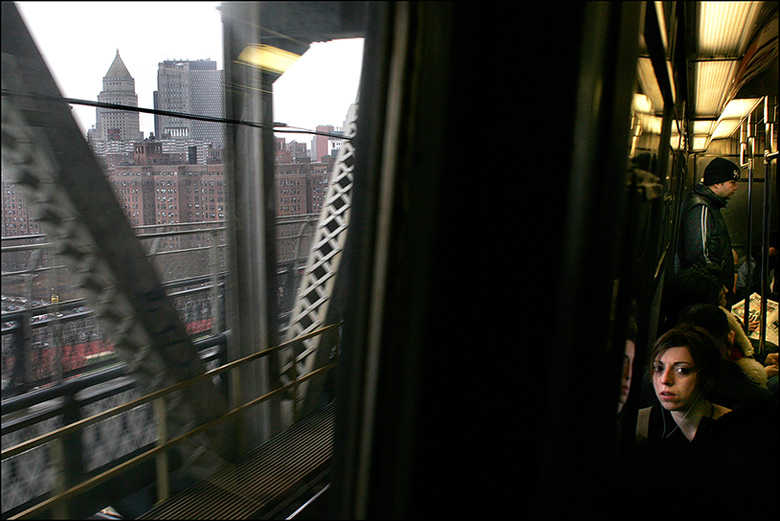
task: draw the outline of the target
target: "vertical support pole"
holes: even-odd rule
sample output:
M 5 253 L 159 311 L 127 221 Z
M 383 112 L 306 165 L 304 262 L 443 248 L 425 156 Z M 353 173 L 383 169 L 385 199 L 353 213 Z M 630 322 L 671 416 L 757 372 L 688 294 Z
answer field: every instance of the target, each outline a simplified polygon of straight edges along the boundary
M 52 347 L 54 350 L 54 364 L 55 378 L 57 383 L 63 382 L 64 378 L 64 372 L 63 368 L 64 362 L 64 350 L 63 327 L 60 316 L 59 280 L 60 282 L 59 272 L 60 268 L 54 265 L 51 269 L 53 278 L 51 286 L 51 292 L 50 299 L 53 306 L 54 321 L 49 324 L 52 331 Z M 58 264 L 54 262 L 51 264 Z
M 169 469 L 167 451 L 164 451 L 156 456 L 157 499 L 158 504 L 164 501 L 170 497 L 170 492 Z M 154 413 L 157 425 L 158 434 L 157 447 L 165 443 L 168 437 L 167 432 L 166 409 L 164 396 L 153 400 Z
M 242 391 L 243 387 L 240 366 L 229 370 L 230 375 L 229 402 L 231 410 L 238 410 L 243 404 Z M 236 436 L 237 438 L 238 454 L 242 454 L 246 453 L 248 449 L 247 430 L 243 419 L 244 411 L 238 411 L 235 422 L 237 431 Z
M 222 313 L 221 308 L 221 302 L 219 296 L 219 282 L 218 231 L 209 231 L 210 239 L 209 257 L 211 280 L 211 315 L 212 321 L 211 330 L 211 334 L 215 335 L 222 331 L 222 326 L 220 323 L 220 318 Z
M 20 388 L 20 392 L 28 391 L 32 378 L 31 363 L 32 355 L 32 312 L 28 307 L 21 314 L 19 320 L 19 327 L 14 334 L 15 337 L 13 345 L 14 353 L 14 364 L 12 382 L 12 387 Z
M 762 232 L 761 266 L 760 279 L 761 303 L 760 329 L 758 353 L 763 354 L 766 348 L 767 308 L 767 293 L 769 265 L 769 240 L 770 218 L 772 214 L 771 201 L 771 164 L 770 155 L 773 150 L 774 124 L 774 104 L 771 96 L 764 96 L 764 103 L 765 140 L 764 145 L 764 186 Z
M 77 431 L 66 435 L 58 439 L 62 452 L 63 473 L 60 475 L 63 480 L 64 490 L 77 483 L 81 482 L 84 478 L 84 466 L 82 456 L 85 452 L 82 440 L 83 431 Z M 70 425 L 77 422 L 81 419 L 81 405 L 77 400 L 74 391 L 69 391 L 63 396 L 64 402 L 62 421 L 64 425 Z
M 752 124 L 752 112 L 741 127 L 741 142 L 746 142 L 746 153 L 748 164 L 748 184 L 747 207 L 747 236 L 746 253 L 747 273 L 745 285 L 745 301 L 743 321 L 743 325 L 746 335 L 749 334 L 749 317 L 752 276 L 754 261 L 752 257 L 752 215 L 753 175 L 754 171 L 753 167 L 754 143 Z
M 262 42 L 265 36 L 261 22 L 262 3 L 226 2 L 221 9 L 224 28 L 225 82 L 232 87 L 225 91 L 225 111 L 228 118 L 249 120 L 263 123 L 263 128 L 227 124 L 225 133 L 226 147 L 234 151 L 224 163 L 227 189 L 230 204 L 228 211 L 229 278 L 226 293 L 230 298 L 226 300 L 228 327 L 232 331 L 228 348 L 230 361 L 238 359 L 275 344 L 278 338 L 276 304 L 276 259 L 273 180 L 274 172 L 272 119 L 273 99 L 270 73 L 238 60 L 239 55 L 249 42 Z M 279 399 L 259 405 L 253 414 L 241 415 L 249 445 L 256 446 L 270 438 L 272 434 L 279 431 Z M 247 396 L 257 396 L 268 393 L 278 374 L 274 356 L 240 368 Z
M 55 496 L 60 494 L 67 490 L 68 486 L 66 462 L 64 442 L 63 437 L 58 437 L 52 440 L 51 445 L 52 463 L 55 470 L 55 480 L 53 492 Z M 52 508 L 52 514 L 55 519 L 69 519 L 69 515 L 67 502 L 58 502 Z
M 26 390 L 35 379 L 35 373 L 32 349 L 33 341 L 33 336 L 32 319 L 33 315 L 32 308 L 34 292 L 34 283 L 36 275 L 35 270 L 40 261 L 41 255 L 41 250 L 37 248 L 32 250 L 30 257 L 29 273 L 27 275 L 25 312 L 23 325 L 24 329 L 24 342 L 22 347 L 23 355 L 23 377 L 22 384 Z
M 301 399 L 299 395 L 299 387 L 298 382 L 300 375 L 296 372 L 294 383 L 292 390 L 292 410 L 293 408 L 292 423 L 297 422 L 300 418 L 300 410 L 299 403 Z

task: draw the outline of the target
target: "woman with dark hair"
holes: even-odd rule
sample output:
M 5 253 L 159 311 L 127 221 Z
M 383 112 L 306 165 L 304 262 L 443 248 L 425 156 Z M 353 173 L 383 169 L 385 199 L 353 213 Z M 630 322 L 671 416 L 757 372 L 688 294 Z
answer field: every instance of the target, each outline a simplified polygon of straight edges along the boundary
M 659 420 L 653 426 L 663 430 L 652 433 L 666 439 L 672 436 L 677 429 L 689 441 L 693 441 L 702 419 L 717 420 L 732 410 L 709 401 L 709 393 L 715 386 L 717 375 L 721 370 L 722 358 L 718 347 L 710 335 L 701 327 L 690 325 L 683 325 L 671 329 L 657 341 L 650 355 L 650 362 L 648 366 L 656 396 L 663 410 L 653 416 Z M 639 440 L 649 438 L 650 418 L 655 406 L 639 410 L 637 434 Z M 673 421 L 667 426 L 667 415 L 661 413 L 666 411 Z
M 634 453 L 632 490 L 627 494 L 632 504 L 649 504 L 663 494 L 669 511 L 681 518 L 765 518 L 775 514 L 778 497 L 777 415 L 749 407 L 732 410 L 712 401 L 711 391 L 715 389 L 723 358 L 716 343 L 703 328 L 689 324 L 673 327 L 657 341 L 650 354 L 648 368 L 658 403 L 639 411 L 637 417 L 637 442 Z M 749 495 L 733 492 L 748 489 Z M 658 511 L 647 511 L 655 517 Z

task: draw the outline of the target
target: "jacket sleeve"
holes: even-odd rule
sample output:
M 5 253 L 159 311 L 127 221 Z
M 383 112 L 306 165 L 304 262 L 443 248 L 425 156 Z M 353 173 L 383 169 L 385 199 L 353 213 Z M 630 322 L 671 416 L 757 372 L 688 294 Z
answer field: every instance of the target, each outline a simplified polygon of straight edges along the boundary
M 712 249 L 708 239 L 710 235 L 709 231 L 713 229 L 714 223 L 714 219 L 709 208 L 705 205 L 697 205 L 690 210 L 685 218 L 683 225 L 684 234 L 683 249 L 682 255 L 688 265 L 712 265 L 720 267 L 720 260 L 712 255 Z

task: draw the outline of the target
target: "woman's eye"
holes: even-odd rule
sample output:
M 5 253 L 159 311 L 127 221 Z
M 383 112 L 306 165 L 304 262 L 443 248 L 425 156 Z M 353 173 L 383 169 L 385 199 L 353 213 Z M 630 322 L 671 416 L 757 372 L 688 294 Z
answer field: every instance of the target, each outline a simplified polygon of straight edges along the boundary
M 691 369 L 687 367 L 679 367 L 676 369 L 678 374 L 683 375 L 688 375 L 691 371 Z
M 654 367 L 653 365 L 653 371 L 657 373 L 659 373 L 663 371 L 663 366 L 659 365 L 655 365 Z

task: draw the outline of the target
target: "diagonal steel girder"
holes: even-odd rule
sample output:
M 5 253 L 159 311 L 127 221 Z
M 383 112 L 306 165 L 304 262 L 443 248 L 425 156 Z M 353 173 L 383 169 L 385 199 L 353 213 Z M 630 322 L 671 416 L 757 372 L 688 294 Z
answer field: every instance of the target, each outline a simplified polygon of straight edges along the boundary
M 354 170 L 355 149 L 349 138 L 342 144 L 332 171 L 327 193 L 313 239 L 305 272 L 301 280 L 287 333 L 287 342 L 326 325 L 349 226 Z M 280 351 L 281 383 L 286 384 L 324 364 L 331 357 L 330 346 L 325 342 L 325 349 L 320 347 L 323 342 L 320 335 Z M 308 412 L 304 405 L 307 396 L 311 400 L 311 388 L 321 387 L 322 382 L 315 381 L 300 384 L 292 398 L 296 403 L 285 404 L 293 409 L 287 411 L 284 419 L 288 424 L 293 422 L 297 413 Z M 352 138 L 356 135 L 358 106 L 356 101 L 349 110 L 346 127 L 343 131 L 347 137 Z
M 112 339 L 120 356 L 145 392 L 157 390 L 203 373 L 205 368 L 171 300 L 164 291 L 161 280 L 130 225 L 98 163 L 83 137 L 65 102 L 52 100 L 62 96 L 15 6 L 10 2 L 2 2 L 2 166 L 15 181 L 54 247 L 55 251 L 78 280 L 101 325 Z M 174 393 L 166 401 L 167 432 L 169 439 L 189 428 L 205 423 L 227 410 L 227 404 L 210 379 L 205 379 L 186 390 Z M 228 456 L 232 441 L 225 427 L 188 440 L 180 449 L 186 471 L 197 476 L 209 474 Z

